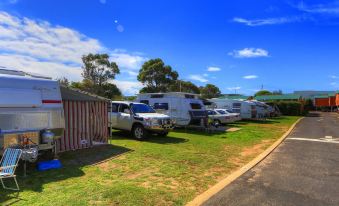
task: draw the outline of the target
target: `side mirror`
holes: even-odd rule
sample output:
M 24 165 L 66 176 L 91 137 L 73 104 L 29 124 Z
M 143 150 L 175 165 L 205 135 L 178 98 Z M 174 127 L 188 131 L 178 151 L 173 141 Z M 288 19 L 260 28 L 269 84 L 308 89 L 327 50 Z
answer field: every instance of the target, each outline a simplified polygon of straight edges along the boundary
M 131 113 L 129 109 L 124 109 L 123 113 L 131 114 L 129 113 Z

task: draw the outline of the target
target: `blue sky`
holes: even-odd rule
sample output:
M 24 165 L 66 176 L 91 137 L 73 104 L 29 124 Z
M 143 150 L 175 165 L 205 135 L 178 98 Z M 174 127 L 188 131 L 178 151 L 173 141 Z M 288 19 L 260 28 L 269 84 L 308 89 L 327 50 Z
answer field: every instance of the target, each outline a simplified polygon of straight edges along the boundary
M 115 82 L 126 95 L 134 94 L 142 85 L 136 81 L 136 75 L 142 63 L 148 59 L 159 57 L 179 72 L 181 79 L 192 81 L 198 85 L 209 83 L 215 84 L 225 93 L 235 93 L 252 94 L 263 86 L 265 89 L 274 90 L 282 89 L 285 93 L 297 90 L 334 90 L 339 88 L 339 1 L 262 0 L 212 1 L 199 0 L 191 1 L 166 0 L 162 1 L 142 0 L 134 1 L 124 0 L 0 0 L 0 65 L 57 77 L 65 76 L 73 80 L 80 80 L 81 55 L 90 52 L 106 52 L 111 55 L 111 59 L 117 62 L 122 71 Z

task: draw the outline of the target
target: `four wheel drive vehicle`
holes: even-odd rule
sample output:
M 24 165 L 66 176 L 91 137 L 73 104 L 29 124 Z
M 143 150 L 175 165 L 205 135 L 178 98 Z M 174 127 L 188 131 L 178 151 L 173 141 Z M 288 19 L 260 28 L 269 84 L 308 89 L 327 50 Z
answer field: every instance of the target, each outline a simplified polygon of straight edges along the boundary
M 112 101 L 111 108 L 109 108 L 109 124 L 108 126 L 115 129 L 130 131 L 135 138 L 140 140 L 146 138 L 148 133 L 154 133 L 162 136 L 166 136 L 173 127 L 173 123 L 168 115 L 156 113 L 154 109 L 147 105 L 142 103 L 138 103 L 119 101 Z
M 219 125 L 233 122 L 236 120 L 231 116 L 226 114 L 222 114 L 218 112 L 215 110 L 207 110 L 207 113 L 209 118 L 214 124 L 215 125 Z
M 147 104 L 154 108 L 157 112 L 168 115 L 175 123 L 176 127 L 177 126 L 200 125 L 207 120 L 206 108 L 203 102 L 198 95 L 194 94 L 179 92 L 170 92 L 166 93 L 148 93 L 138 94 L 136 101 Z
M 231 118 L 235 121 L 240 121 L 241 119 L 240 113 L 236 113 L 232 111 L 225 109 L 215 109 L 216 112 L 222 114 L 231 116 Z

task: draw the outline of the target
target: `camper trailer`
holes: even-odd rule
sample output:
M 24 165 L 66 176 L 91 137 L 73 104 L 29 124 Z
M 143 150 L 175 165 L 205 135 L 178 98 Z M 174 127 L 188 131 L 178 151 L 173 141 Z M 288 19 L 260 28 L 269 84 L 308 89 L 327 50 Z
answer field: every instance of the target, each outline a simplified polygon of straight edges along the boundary
M 244 119 L 256 119 L 257 117 L 257 110 L 255 105 L 256 104 L 250 101 L 237 100 L 231 99 L 220 99 L 216 98 L 214 99 L 210 99 L 209 101 L 213 102 L 214 108 L 221 109 L 229 109 L 236 113 L 240 113 L 241 118 Z
M 186 93 L 178 92 L 172 92 L 168 93 L 151 93 L 139 94 L 137 97 L 137 101 L 143 103 L 147 104 L 154 108 L 157 112 L 165 114 L 169 116 L 175 124 L 177 126 L 202 125 L 207 118 L 206 110 L 202 100 L 195 94 Z
M 65 128 L 63 106 L 58 82 L 39 75 L 29 74 L 24 72 L 2 69 L 0 69 L 0 149 L 1 153 L 6 147 L 17 147 L 31 145 L 38 145 L 38 150 L 50 150 L 55 151 L 55 140 L 61 137 Z

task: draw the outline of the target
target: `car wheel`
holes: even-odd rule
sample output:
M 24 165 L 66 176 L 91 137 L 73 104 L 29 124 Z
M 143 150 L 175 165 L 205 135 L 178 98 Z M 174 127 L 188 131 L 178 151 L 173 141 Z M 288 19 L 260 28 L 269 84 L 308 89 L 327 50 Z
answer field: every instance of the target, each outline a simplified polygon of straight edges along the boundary
M 158 136 L 165 137 L 167 136 L 169 132 L 162 132 L 158 133 Z
M 215 119 L 213 123 L 215 127 L 221 126 L 221 121 L 216 119 Z
M 132 133 L 134 138 L 138 140 L 142 140 L 145 139 L 146 135 L 147 135 L 147 131 L 145 129 L 142 125 L 135 125 L 133 128 Z

